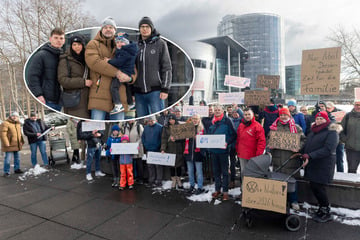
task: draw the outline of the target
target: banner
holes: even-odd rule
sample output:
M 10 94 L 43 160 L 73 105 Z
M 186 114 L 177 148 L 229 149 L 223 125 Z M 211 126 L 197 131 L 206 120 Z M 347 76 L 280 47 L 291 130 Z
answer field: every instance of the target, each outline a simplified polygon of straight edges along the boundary
M 257 75 L 257 82 L 256 87 L 259 88 L 266 88 L 264 87 L 271 89 L 279 89 L 280 76 L 278 75 Z
M 91 121 L 87 122 L 82 122 L 82 130 L 83 132 L 97 130 L 105 130 L 105 122 L 100 122 Z
M 239 77 L 237 76 L 225 75 L 225 78 L 224 85 L 227 86 L 241 88 L 245 88 L 250 86 L 250 78 Z
M 225 149 L 226 147 L 225 135 L 197 135 L 196 138 L 196 148 L 218 148 Z
M 270 131 L 269 135 L 268 146 L 268 147 L 277 149 L 288 150 L 292 151 L 295 150 L 300 150 L 300 141 L 301 135 L 297 133 L 293 133 L 280 131 Z
M 138 154 L 139 150 L 138 149 L 139 144 L 137 143 L 112 143 L 111 146 L 111 155 L 126 154 Z
M 250 106 L 265 105 L 265 106 L 269 105 L 270 101 L 270 91 L 258 90 L 249 90 L 245 91 L 245 105 Z
M 302 53 L 301 78 L 301 94 L 306 95 L 339 95 L 340 78 L 341 58 L 341 47 L 337 47 L 333 48 L 328 48 L 308 50 L 304 50 Z
M 170 166 L 175 166 L 176 154 L 171 154 L 155 152 L 148 152 L 147 155 L 147 159 L 146 157 L 147 164 L 152 164 Z
M 175 140 L 177 140 L 189 138 L 193 138 L 195 135 L 195 126 L 192 122 L 190 123 L 186 123 L 182 124 L 172 125 L 170 127 L 170 132 L 171 136 L 173 136 Z
M 221 104 L 234 104 L 232 103 L 239 104 L 244 104 L 244 92 L 235 92 L 233 93 L 218 93 L 218 102 Z
M 183 108 L 183 116 L 192 116 L 199 113 L 200 117 L 208 117 L 209 113 L 208 114 L 209 108 L 208 106 L 200 106 L 184 105 Z

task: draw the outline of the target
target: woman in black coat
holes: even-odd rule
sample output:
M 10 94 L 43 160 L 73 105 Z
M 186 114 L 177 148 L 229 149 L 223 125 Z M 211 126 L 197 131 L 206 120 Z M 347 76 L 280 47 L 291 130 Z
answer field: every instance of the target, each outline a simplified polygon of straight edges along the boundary
M 311 131 L 307 137 L 307 140 L 303 149 L 303 154 L 302 156 L 305 161 L 303 166 L 306 166 L 305 171 L 305 178 L 310 181 L 310 187 L 319 204 L 319 208 L 313 219 L 318 222 L 326 222 L 332 219 L 330 212 L 330 206 L 326 190 L 326 186 L 332 181 L 334 174 L 336 159 L 336 149 L 339 139 L 339 134 L 343 128 L 340 125 L 330 122 L 328 115 L 326 111 L 321 111 L 316 114 L 315 118 L 315 122 L 311 127 Z

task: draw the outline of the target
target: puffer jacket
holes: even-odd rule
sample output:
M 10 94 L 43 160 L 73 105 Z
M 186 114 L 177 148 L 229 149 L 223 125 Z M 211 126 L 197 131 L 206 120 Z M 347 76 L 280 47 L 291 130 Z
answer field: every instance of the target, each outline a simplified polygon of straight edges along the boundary
M 348 149 L 355 151 L 360 151 L 360 112 L 355 112 L 354 109 L 352 111 L 346 114 L 342 120 L 341 124 L 343 128 L 343 130 L 341 133 L 340 138 L 341 136 L 341 141 L 345 143 L 345 148 Z
M 170 139 L 171 134 L 170 125 L 166 125 L 163 129 L 162 133 L 161 142 L 161 146 L 160 150 L 165 152 L 166 153 L 176 154 L 175 167 L 181 167 L 183 164 L 183 156 L 185 140 L 177 140 L 173 142 Z
M 79 62 L 71 55 L 70 50 L 60 56 L 58 68 L 58 80 L 63 89 L 64 92 L 69 92 L 75 90 L 81 91 L 80 101 L 79 105 L 71 108 L 64 108 L 64 113 L 77 117 L 84 118 L 91 118 L 88 109 L 87 110 L 88 104 L 88 100 L 89 88 L 85 86 L 85 79 L 83 78 L 85 69 L 85 66 Z M 70 78 L 69 73 L 67 62 L 68 62 L 70 70 Z
M 139 93 L 146 93 L 159 90 L 164 93 L 168 93 L 172 79 L 172 68 L 171 61 L 168 49 L 167 44 L 164 40 L 160 38 L 160 34 L 155 31 L 152 34 L 148 39 L 144 40 L 141 39 L 141 34 L 138 44 L 139 50 L 138 55 L 136 61 L 136 66 L 138 70 L 138 74 L 136 82 L 134 84 L 134 92 Z
M 21 131 L 21 126 L 19 121 L 14 121 L 13 119 L 9 118 L 3 122 L 0 126 L 1 140 L 1 146 L 2 152 L 12 152 L 19 151 L 21 150 L 24 143 L 24 140 Z
M 135 70 L 135 62 L 138 50 L 138 46 L 134 43 L 130 43 L 130 44 L 122 46 L 121 49 L 116 49 L 114 58 L 109 60 L 108 63 L 109 63 L 119 69 L 124 73 L 130 76 L 135 73 L 134 68 Z
M 208 149 L 209 152 L 214 153 L 224 154 L 225 153 L 229 153 L 231 145 L 232 144 L 236 141 L 236 132 L 234 128 L 233 124 L 230 119 L 225 116 L 223 116 L 223 117 L 220 121 L 216 121 L 215 123 L 210 126 L 208 132 L 205 134 L 216 135 L 225 135 L 225 140 L 227 144 L 227 149 L 213 148 Z
M 60 92 L 60 86 L 57 80 L 57 73 L 59 57 L 61 53 L 61 49 L 53 48 L 50 44 L 46 44 L 36 53 L 34 55 L 29 63 L 28 68 L 27 75 L 26 80 L 27 78 L 28 87 L 35 97 L 43 96 L 46 100 L 57 104 L 59 102 Z

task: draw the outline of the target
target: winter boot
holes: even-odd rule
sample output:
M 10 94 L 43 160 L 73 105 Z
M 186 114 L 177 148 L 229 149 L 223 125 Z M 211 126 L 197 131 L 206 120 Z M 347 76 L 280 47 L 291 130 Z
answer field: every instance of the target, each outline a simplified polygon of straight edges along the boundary
M 171 189 L 175 189 L 177 181 L 176 177 L 171 177 L 172 182 L 171 185 Z
M 330 211 L 330 207 L 328 206 L 319 207 L 319 210 L 318 210 L 313 218 L 313 220 L 317 222 L 324 223 L 332 220 L 332 217 Z
M 181 178 L 180 177 L 176 177 L 176 181 L 177 183 L 178 189 L 183 189 L 183 184 L 182 186 Z

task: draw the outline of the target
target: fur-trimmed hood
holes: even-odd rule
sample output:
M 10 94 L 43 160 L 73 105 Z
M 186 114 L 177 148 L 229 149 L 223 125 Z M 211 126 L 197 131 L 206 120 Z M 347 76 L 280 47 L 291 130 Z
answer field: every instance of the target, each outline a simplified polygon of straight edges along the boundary
M 339 124 L 335 123 L 331 123 L 328 128 L 330 131 L 335 131 L 339 134 L 343 131 L 343 127 Z

